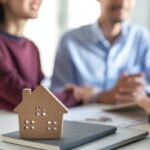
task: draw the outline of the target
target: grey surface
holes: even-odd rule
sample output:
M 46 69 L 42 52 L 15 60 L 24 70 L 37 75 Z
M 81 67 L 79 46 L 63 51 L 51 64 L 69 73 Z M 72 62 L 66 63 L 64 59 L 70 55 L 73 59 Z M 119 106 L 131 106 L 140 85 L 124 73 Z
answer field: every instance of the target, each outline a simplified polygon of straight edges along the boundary
M 91 143 L 89 143 L 74 149 L 72 150 L 79 150 L 77 149 L 82 150 L 107 150 L 118 147 L 120 144 L 120 146 L 122 145 L 129 144 L 127 143 L 135 141 L 139 138 L 143 139 L 144 135 L 145 137 L 146 132 L 141 130 L 130 129 L 126 128 L 118 128 L 116 134 L 113 134 L 103 138 L 99 140 L 97 140 Z
M 122 147 L 116 150 L 150 150 L 150 138 L 145 138 L 145 139 L 138 141 L 128 145 Z
M 107 145 L 117 146 L 116 145 L 118 146 L 118 142 L 120 144 L 126 144 L 124 143 L 129 142 L 128 139 L 134 139 L 134 137 L 136 137 L 144 133 L 143 131 L 131 129 L 123 128 L 119 128 L 116 134 L 112 134 L 108 136 L 103 138 L 89 143 L 79 147 L 72 149 L 75 150 L 109 150 L 110 148 L 111 147 Z M 145 140 L 141 140 L 133 143 L 129 145 L 118 148 L 118 150 L 127 150 L 125 149 L 132 150 L 140 150 L 144 148 L 144 150 L 150 150 L 150 139 L 148 138 L 143 139 Z M 0 142 L 0 148 L 4 148 L 4 150 L 35 150 L 37 149 L 22 146 L 6 143 L 2 142 L 1 144 Z M 121 143 L 119 142 L 122 141 Z

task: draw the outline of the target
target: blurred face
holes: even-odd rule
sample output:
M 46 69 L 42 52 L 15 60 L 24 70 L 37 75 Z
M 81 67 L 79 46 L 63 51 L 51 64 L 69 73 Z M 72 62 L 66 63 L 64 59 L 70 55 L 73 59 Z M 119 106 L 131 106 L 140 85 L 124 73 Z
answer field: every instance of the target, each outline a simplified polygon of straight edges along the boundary
M 5 13 L 10 14 L 21 19 L 25 19 L 36 18 L 38 16 L 38 12 L 42 2 L 42 0 L 0 0 L 0 3 L 2 3 L 4 7 Z
M 99 0 L 101 3 L 101 11 L 102 9 L 101 16 L 102 16 L 108 19 L 112 22 L 114 23 L 118 22 L 122 22 L 122 21 L 126 20 L 131 13 L 132 10 L 134 6 L 135 0 Z

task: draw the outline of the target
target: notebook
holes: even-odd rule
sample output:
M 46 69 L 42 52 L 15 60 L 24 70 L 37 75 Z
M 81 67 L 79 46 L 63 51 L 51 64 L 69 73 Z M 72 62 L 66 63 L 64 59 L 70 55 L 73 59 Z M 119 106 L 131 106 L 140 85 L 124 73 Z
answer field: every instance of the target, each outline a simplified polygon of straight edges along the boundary
M 116 127 L 104 125 L 88 123 L 79 122 L 69 121 L 64 121 L 64 123 L 63 134 L 62 139 L 56 140 L 37 140 L 21 139 L 19 136 L 19 132 L 12 132 L 7 134 L 3 134 L 2 137 L 2 141 L 16 144 L 21 145 L 37 148 L 47 150 L 65 150 L 73 148 L 78 146 L 89 142 L 103 137 L 115 132 L 116 131 Z
M 122 146 L 124 146 L 128 144 L 132 144 L 134 142 L 138 142 L 138 141 L 143 139 L 144 138 L 148 135 L 148 131 L 139 130 L 128 128 L 117 128 L 117 132 L 116 130 L 115 134 L 112 134 L 108 136 L 102 138 L 89 143 L 87 143 L 81 146 L 77 147 L 71 150 L 112 150 L 116 149 L 119 150 L 118 148 L 122 147 L 122 149 L 127 150 L 128 150 L 128 147 L 123 148 Z M 143 148 L 144 150 L 144 147 Z

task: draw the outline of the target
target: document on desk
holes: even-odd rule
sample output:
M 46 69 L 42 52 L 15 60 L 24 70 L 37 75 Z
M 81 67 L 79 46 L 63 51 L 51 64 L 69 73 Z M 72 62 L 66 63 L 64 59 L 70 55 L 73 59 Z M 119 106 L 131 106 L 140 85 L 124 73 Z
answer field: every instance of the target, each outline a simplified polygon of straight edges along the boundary
M 69 120 L 86 121 L 96 123 L 104 124 L 109 125 L 113 125 L 119 127 L 131 127 L 135 125 L 138 125 L 147 121 L 147 116 L 146 112 L 139 108 L 138 107 L 134 109 L 118 109 L 118 111 L 104 111 L 103 106 L 104 105 L 98 104 L 95 104 L 91 105 L 86 105 L 81 107 L 77 107 L 70 109 L 69 113 L 65 115 L 65 119 Z
M 123 103 L 108 105 L 104 105 L 104 107 L 102 109 L 105 111 L 115 111 L 125 109 L 135 108 L 139 106 L 137 104 L 136 102 L 130 102 L 128 103 Z

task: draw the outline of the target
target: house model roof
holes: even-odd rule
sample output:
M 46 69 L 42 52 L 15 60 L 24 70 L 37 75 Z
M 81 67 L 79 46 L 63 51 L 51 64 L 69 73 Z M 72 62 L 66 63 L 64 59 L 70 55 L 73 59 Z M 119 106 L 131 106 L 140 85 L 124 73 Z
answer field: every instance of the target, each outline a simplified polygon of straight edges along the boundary
M 23 95 L 22 102 L 14 109 L 14 113 L 15 112 L 23 111 L 24 105 L 27 105 L 25 104 L 30 103 L 32 106 L 32 102 L 33 104 L 36 103 L 41 103 L 41 104 L 45 102 L 43 101 L 47 101 L 48 105 L 52 106 L 50 105 L 55 104 L 58 108 L 59 106 L 59 111 L 63 111 L 61 112 L 66 113 L 68 112 L 68 110 L 57 97 L 44 86 L 43 85 L 39 85 L 39 87 L 38 85 L 32 93 L 31 90 L 32 89 L 23 89 Z M 38 97 L 38 99 L 35 99 L 35 97 Z M 39 98 L 40 97 L 42 98 Z

